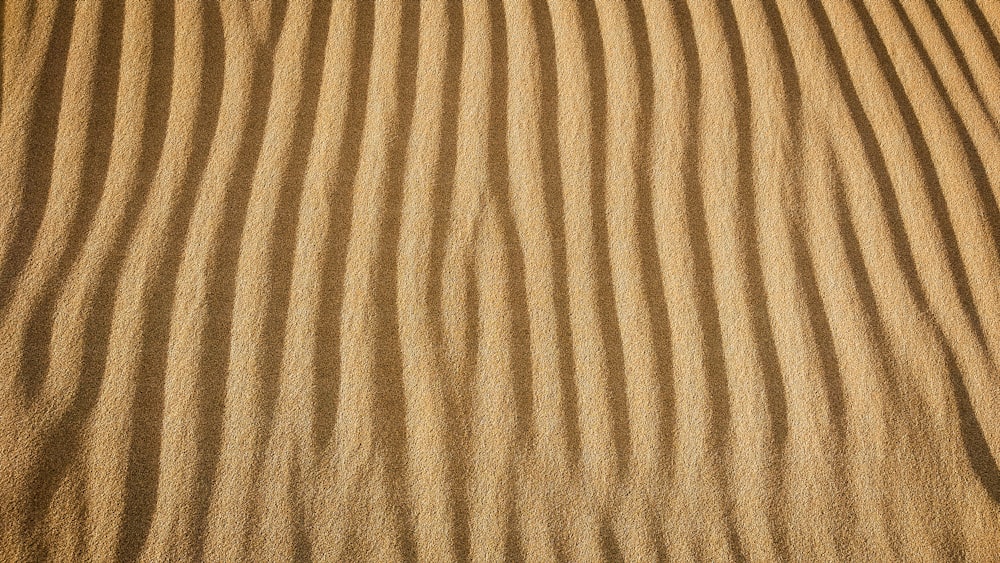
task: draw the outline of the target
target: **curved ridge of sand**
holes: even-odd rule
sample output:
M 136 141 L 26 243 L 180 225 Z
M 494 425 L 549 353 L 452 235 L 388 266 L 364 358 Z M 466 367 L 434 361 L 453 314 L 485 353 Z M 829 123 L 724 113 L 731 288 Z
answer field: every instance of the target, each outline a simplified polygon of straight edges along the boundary
M 0 558 L 5 561 L 706 560 L 996 560 L 1000 555 L 1000 125 L 1000 5 L 989 1 L 904 2 L 883 0 L 332 2 L 13 2 L 3 3 L 0 132 Z

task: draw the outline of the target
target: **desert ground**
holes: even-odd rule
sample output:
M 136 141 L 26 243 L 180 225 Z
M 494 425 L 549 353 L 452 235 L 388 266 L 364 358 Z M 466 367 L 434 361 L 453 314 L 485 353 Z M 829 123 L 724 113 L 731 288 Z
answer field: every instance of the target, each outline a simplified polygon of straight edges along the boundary
M 0 561 L 999 561 L 1000 534 L 1000 3 L 988 0 L 655 0 L 3 1 L 0 109 Z

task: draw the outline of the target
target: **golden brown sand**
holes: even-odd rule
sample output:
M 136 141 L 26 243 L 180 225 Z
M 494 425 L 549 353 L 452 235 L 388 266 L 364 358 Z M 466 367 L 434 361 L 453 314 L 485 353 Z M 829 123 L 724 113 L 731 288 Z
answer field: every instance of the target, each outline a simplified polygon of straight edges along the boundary
M 386 1 L 370 2 L 68 2 L 4 1 L 0 125 L 0 561 L 291 561 L 1000 560 L 1000 41 L 1000 3 L 990 0 Z

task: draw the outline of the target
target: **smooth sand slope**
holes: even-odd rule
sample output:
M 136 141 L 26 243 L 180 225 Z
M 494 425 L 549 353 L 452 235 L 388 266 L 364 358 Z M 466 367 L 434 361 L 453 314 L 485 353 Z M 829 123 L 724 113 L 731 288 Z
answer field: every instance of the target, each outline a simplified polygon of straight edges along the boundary
M 1000 560 L 1000 4 L 991 0 L 386 1 L 366 2 L 64 2 L 3 1 L 0 127 L 0 561 L 453 561 Z

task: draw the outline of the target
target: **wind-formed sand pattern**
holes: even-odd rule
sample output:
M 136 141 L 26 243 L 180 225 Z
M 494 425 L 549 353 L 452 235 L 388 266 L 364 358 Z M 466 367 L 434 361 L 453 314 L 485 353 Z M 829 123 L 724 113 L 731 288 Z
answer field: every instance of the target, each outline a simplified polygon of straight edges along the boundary
M 267 1 L 3 2 L 0 114 L 0 561 L 611 561 L 842 560 L 1000 560 L 1000 6 L 992 0 L 536 0 L 271 2 Z

